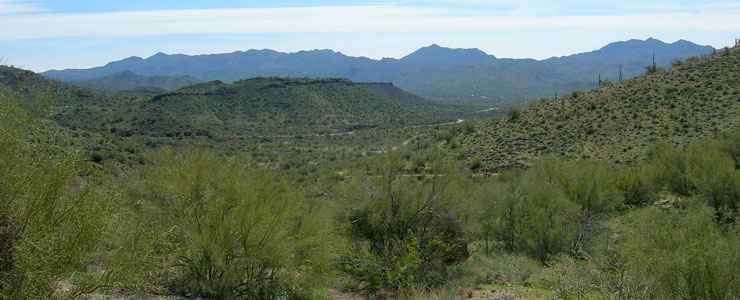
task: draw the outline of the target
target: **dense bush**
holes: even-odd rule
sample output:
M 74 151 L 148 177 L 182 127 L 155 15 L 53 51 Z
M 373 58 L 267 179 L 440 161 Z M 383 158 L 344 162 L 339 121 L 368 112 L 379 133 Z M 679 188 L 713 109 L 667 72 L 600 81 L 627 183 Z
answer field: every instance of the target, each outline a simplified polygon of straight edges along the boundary
M 740 207 L 740 177 L 733 166 L 733 160 L 724 153 L 716 150 L 715 148 L 710 146 L 705 148 L 696 159 L 697 163 L 693 170 L 691 177 L 697 190 L 696 193 L 706 199 L 707 205 L 715 210 L 715 214 L 718 221 L 722 223 L 733 223 Z
M 124 209 L 119 218 L 118 242 L 119 246 L 116 267 L 123 274 L 120 285 L 146 289 L 164 286 L 179 294 L 224 299 L 298 299 L 318 297 L 327 271 L 329 235 L 321 221 L 298 191 L 271 175 L 253 171 L 238 160 L 224 160 L 205 150 L 191 150 L 180 154 L 166 150 L 152 158 L 151 166 L 128 176 L 124 182 Z
M 610 167 L 601 162 L 577 161 L 556 164 L 559 174 L 559 182 L 566 197 L 572 202 L 579 205 L 583 213 L 583 219 L 587 222 L 600 215 L 603 216 L 613 211 L 620 206 L 623 202 L 618 190 L 614 174 L 619 169 L 615 166 Z
M 529 172 L 503 188 L 499 193 L 493 195 L 487 210 L 482 216 L 482 226 L 485 238 L 492 238 L 501 243 L 506 250 L 513 252 L 519 252 L 527 254 L 543 263 L 560 253 L 569 251 L 579 231 L 579 207 L 568 200 L 566 196 L 556 183 L 550 183 L 536 172 Z
M 658 181 L 670 192 L 686 197 L 697 196 L 706 200 L 707 204 L 715 210 L 717 221 L 722 222 L 733 222 L 740 208 L 740 178 L 734 166 L 735 164 L 730 153 L 726 148 L 731 142 L 723 143 L 705 143 L 692 145 L 684 149 L 676 149 L 666 146 L 656 148 L 654 159 L 648 163 L 653 165 L 656 170 Z
M 653 168 L 649 166 L 637 166 L 623 169 L 617 179 L 616 186 L 621 193 L 624 201 L 624 204 L 632 206 L 642 206 L 654 203 L 658 199 L 660 191 L 660 187 L 656 182 L 657 179 Z
M 103 208 L 104 202 L 93 190 L 85 186 L 77 177 L 80 167 L 75 154 L 59 144 L 64 137 L 46 127 L 17 107 L 11 96 L 0 92 L 0 299 L 47 299 L 52 298 L 56 284 L 63 280 L 68 280 L 74 272 L 84 270 L 98 244 L 98 238 L 104 221 L 107 216 Z M 81 290 L 75 288 L 70 292 L 74 294 Z
M 659 183 L 667 188 L 671 192 L 684 196 L 692 195 L 696 191 L 696 187 L 693 183 L 691 176 L 693 164 L 692 159 L 697 156 L 687 151 L 663 144 L 657 146 L 651 154 L 651 161 L 656 167 Z M 697 150 L 696 148 L 691 148 L 692 151 Z
M 439 174 L 423 178 L 407 177 L 396 173 L 397 168 L 391 157 L 379 177 L 363 177 L 350 184 L 343 193 L 346 201 L 351 206 L 347 213 L 340 217 L 340 223 L 351 243 L 350 251 L 341 259 L 340 268 L 361 284 L 366 291 L 373 292 L 383 289 L 398 290 L 413 288 L 423 289 L 442 285 L 450 279 L 450 268 L 468 259 L 468 236 L 453 204 L 463 199 L 455 198 L 451 182 L 456 181 Z
M 661 210 L 654 207 L 634 212 L 618 222 L 616 227 L 622 234 L 623 238 L 618 240 L 607 260 L 604 268 L 608 284 L 603 285 L 609 293 L 621 299 L 735 299 L 740 293 L 740 239 L 736 230 L 724 234 L 715 223 L 712 211 L 701 207 L 693 207 L 686 210 Z

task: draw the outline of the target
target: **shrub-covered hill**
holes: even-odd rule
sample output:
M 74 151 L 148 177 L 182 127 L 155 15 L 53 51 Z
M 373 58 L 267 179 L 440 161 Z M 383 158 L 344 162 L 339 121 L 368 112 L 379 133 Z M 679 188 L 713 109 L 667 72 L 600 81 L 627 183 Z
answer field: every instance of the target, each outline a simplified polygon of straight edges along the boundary
M 645 157 L 652 145 L 663 142 L 679 146 L 693 140 L 714 136 L 735 125 L 740 105 L 740 49 L 735 48 L 702 58 L 693 58 L 678 63 L 669 71 L 660 70 L 617 84 L 605 83 L 603 87 L 586 93 L 576 93 L 557 100 L 543 100 L 522 111 L 513 111 L 509 117 L 481 123 L 474 132 L 461 137 L 469 158 L 481 160 L 484 169 L 495 170 L 524 166 L 530 158 L 549 154 L 568 157 L 603 159 L 616 162 L 629 163 Z
M 139 102 L 116 107 L 103 111 L 90 112 L 95 107 L 80 107 L 56 116 L 60 122 L 69 127 L 106 129 L 124 136 L 141 135 L 156 137 L 182 138 L 195 137 L 224 138 L 294 135 L 339 134 L 362 128 L 380 127 L 389 128 L 409 125 L 432 123 L 445 120 L 445 107 L 430 102 L 399 90 L 392 86 L 381 86 L 355 83 L 341 79 L 256 78 L 228 84 L 216 81 L 193 85 L 168 93 L 160 94 Z M 391 88 L 399 91 L 390 92 Z
M 103 104 L 112 102 L 114 97 L 102 94 L 89 90 L 62 83 L 54 80 L 50 80 L 33 72 L 12 67 L 0 65 L 0 86 L 4 86 L 7 91 L 17 94 L 18 98 L 24 100 L 20 103 L 28 109 L 42 109 L 46 110 L 50 108 L 77 105 Z
M 125 71 L 100 78 L 73 82 L 70 83 L 80 86 L 101 91 L 117 92 L 137 90 L 160 90 L 169 91 L 201 82 L 201 80 L 188 76 L 144 76 L 136 74 L 130 71 Z

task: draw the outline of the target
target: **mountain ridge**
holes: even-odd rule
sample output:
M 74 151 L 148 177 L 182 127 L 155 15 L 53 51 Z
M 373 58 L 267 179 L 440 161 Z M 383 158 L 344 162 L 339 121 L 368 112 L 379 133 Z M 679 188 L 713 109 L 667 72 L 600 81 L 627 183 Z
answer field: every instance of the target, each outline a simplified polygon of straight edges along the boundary
M 204 81 L 219 80 L 230 82 L 242 79 L 266 76 L 332 78 L 346 78 L 358 82 L 393 82 L 396 86 L 422 96 L 434 99 L 470 99 L 489 98 L 501 101 L 520 101 L 524 99 L 535 99 L 557 93 L 563 94 L 575 90 L 587 90 L 597 86 L 596 76 L 601 73 L 605 79 L 616 80 L 620 64 L 625 79 L 642 74 L 646 66 L 652 64 L 652 54 L 656 53 L 657 65 L 668 68 L 673 60 L 712 53 L 713 48 L 679 40 L 670 44 L 652 38 L 645 40 L 633 40 L 612 43 L 594 51 L 541 60 L 498 58 L 479 49 L 456 49 L 443 47 L 436 44 L 422 48 L 402 58 L 375 59 L 350 56 L 328 49 L 285 53 L 272 50 L 252 50 L 218 54 L 187 55 L 158 53 L 147 58 L 132 57 L 109 63 L 104 66 L 88 69 L 51 70 L 43 73 L 47 77 L 67 81 L 98 78 L 124 71 L 130 71 L 145 76 L 175 76 L 188 75 Z

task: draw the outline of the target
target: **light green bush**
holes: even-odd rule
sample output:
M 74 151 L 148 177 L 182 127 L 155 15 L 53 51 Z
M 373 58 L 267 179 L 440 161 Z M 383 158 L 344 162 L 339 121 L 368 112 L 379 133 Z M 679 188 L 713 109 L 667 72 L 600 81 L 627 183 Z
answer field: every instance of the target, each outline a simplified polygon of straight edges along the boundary
M 59 139 L 66 138 L 45 126 L 16 105 L 13 96 L 0 90 L 0 243 L 0 299 L 49 299 L 55 296 L 54 286 L 62 280 L 68 280 L 76 272 L 83 271 L 99 244 L 99 238 L 106 216 L 105 202 L 96 192 L 77 177 L 80 168 L 75 153 L 59 145 Z
M 250 169 L 239 160 L 225 160 L 206 150 L 191 150 L 180 153 L 165 149 L 152 159 L 152 165 L 132 174 L 123 182 L 123 210 L 118 219 L 124 223 L 113 233 L 119 237 L 115 267 L 121 270 L 120 285 L 147 290 L 163 286 L 178 294 L 226 299 L 300 299 L 320 296 L 327 273 L 331 235 L 323 222 L 303 198 L 301 193 L 274 176 Z
M 351 244 L 350 250 L 341 258 L 340 269 L 361 284 L 364 290 L 371 293 L 384 289 L 396 291 L 413 288 L 426 289 L 443 285 L 451 279 L 451 268 L 465 261 L 468 257 L 468 234 L 455 206 L 456 202 L 462 194 L 454 186 L 456 175 L 444 172 L 439 166 L 431 168 L 438 174 L 423 178 L 406 177 L 396 172 L 400 159 L 392 155 L 375 173 L 381 177 L 360 177 L 346 186 L 342 193 L 345 202 L 349 206 L 346 213 L 338 219 Z
M 671 192 L 684 196 L 689 196 L 694 194 L 696 190 L 691 177 L 691 173 L 693 165 L 692 159 L 695 157 L 691 152 L 676 148 L 669 145 L 658 145 L 653 151 L 651 157 L 652 163 L 656 168 L 659 183 L 667 188 Z M 696 150 L 695 147 L 689 150 Z
M 740 260 L 740 237 L 737 231 L 723 232 L 714 221 L 713 211 L 700 205 L 684 210 L 663 210 L 656 208 L 648 208 L 632 213 L 619 222 L 616 227 L 623 237 L 613 248 L 614 252 L 607 257 L 610 261 L 605 269 L 610 280 L 603 286 L 610 287 L 610 294 L 620 296 L 619 299 L 735 299 L 740 293 Z
M 485 236 L 492 236 L 503 244 L 504 248 L 509 251 L 525 253 L 545 264 L 554 255 L 568 251 L 577 235 L 579 228 L 579 209 L 577 205 L 569 201 L 558 185 L 549 183 L 536 173 L 529 172 L 505 188 L 502 193 L 494 195 L 482 219 Z
M 632 206 L 642 206 L 651 204 L 658 200 L 661 189 L 657 181 L 654 168 L 648 165 L 644 166 L 628 167 L 621 171 L 617 180 L 617 186 L 624 200 L 624 204 Z

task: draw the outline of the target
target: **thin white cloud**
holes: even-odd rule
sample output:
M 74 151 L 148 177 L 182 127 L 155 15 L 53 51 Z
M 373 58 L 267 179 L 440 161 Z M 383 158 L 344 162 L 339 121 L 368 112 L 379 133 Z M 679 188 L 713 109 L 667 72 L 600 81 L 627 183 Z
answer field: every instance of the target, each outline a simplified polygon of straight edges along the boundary
M 735 12 L 715 12 L 703 14 L 676 13 L 632 15 L 584 16 L 555 16 L 469 15 L 452 14 L 446 11 L 432 7 L 428 8 L 393 5 L 374 5 L 370 6 L 348 6 L 228 9 L 172 10 L 72 14 L 57 14 L 51 13 L 11 15 L 0 18 L 0 28 L 11 28 L 0 32 L 0 40 L 10 40 L 67 37 L 102 37 L 238 33 L 323 33 L 328 32 L 351 33 L 424 33 L 483 32 L 501 30 L 585 29 L 592 30 L 643 30 L 648 32 L 662 30 L 740 31 L 740 15 Z
M 2 0 L 0 0 L 0 16 L 17 14 L 34 13 L 41 12 L 44 10 L 37 3 L 26 1 Z

